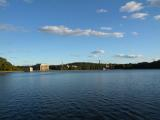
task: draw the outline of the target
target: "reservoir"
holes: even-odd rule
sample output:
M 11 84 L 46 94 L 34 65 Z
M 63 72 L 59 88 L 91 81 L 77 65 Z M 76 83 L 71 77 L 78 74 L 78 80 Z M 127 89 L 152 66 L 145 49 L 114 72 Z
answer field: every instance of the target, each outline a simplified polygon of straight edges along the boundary
M 160 120 L 160 70 L 110 70 L 108 71 L 62 71 L 44 72 L 22 73 L 0 73 L 0 120 Z

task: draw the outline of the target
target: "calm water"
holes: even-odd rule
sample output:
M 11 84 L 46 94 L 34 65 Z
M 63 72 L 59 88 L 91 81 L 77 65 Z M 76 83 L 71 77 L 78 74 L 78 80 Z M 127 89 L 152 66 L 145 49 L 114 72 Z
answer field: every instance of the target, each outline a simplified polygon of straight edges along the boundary
M 117 71 L 95 71 L 73 72 L 60 72 L 38 73 L 6 73 L 0 74 L 0 120 L 160 120 L 160 70 L 132 70 L 126 71 L 121 70 Z

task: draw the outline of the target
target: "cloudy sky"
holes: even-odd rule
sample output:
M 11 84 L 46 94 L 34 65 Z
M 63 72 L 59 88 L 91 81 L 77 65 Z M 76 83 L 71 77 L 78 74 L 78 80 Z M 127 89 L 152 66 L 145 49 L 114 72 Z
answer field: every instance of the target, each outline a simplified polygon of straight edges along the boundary
M 127 0 L 0 0 L 0 56 L 6 58 L 14 64 L 17 65 L 30 65 L 38 63 L 58 64 L 78 61 L 87 62 L 98 62 L 99 58 L 104 63 L 112 62 L 111 63 L 131 63 L 146 61 L 152 61 L 160 58 L 160 8 L 160 0 L 137 0 L 133 1 Z

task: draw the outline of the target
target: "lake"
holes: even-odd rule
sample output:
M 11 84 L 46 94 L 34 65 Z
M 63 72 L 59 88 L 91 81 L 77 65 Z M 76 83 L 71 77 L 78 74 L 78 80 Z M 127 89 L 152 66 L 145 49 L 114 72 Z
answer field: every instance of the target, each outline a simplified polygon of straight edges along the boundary
M 0 73 L 0 120 L 160 120 L 160 70 L 111 70 L 109 71 L 60 71 L 41 73 L 37 72 L 33 73 Z

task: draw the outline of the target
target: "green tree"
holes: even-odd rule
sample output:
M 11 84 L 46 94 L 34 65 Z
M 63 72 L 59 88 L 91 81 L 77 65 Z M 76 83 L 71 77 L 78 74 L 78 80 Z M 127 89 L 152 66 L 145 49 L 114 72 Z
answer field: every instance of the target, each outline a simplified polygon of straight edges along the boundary
M 4 58 L 0 57 L 0 71 L 12 71 L 14 68 L 14 66 Z

